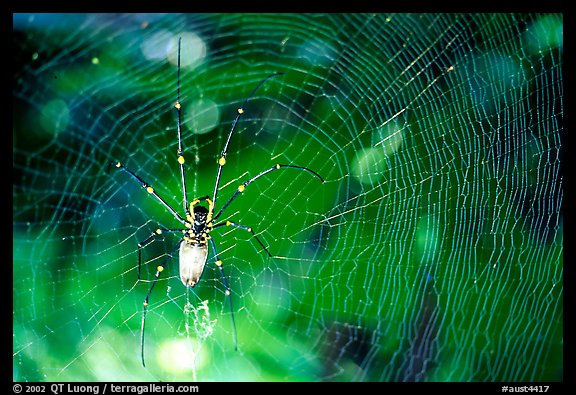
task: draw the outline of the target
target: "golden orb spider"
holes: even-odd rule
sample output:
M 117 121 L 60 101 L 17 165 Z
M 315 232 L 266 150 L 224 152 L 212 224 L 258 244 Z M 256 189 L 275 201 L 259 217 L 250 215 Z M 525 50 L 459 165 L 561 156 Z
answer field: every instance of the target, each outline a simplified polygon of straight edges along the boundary
M 144 343 L 145 325 L 147 310 L 151 293 L 166 265 L 174 253 L 179 249 L 179 268 L 180 278 L 184 286 L 192 288 L 199 283 L 208 258 L 208 242 L 212 249 L 216 265 L 220 272 L 225 289 L 225 293 L 228 298 L 233 328 L 234 348 L 237 349 L 237 337 L 231 293 L 221 260 L 218 255 L 215 242 L 209 234 L 215 229 L 231 226 L 249 232 L 269 256 L 273 257 L 251 227 L 236 223 L 228 220 L 217 222 L 224 211 L 245 189 L 248 185 L 265 175 L 276 170 L 285 169 L 294 169 L 307 172 L 324 183 L 324 179 L 316 172 L 308 168 L 294 165 L 282 164 L 276 164 L 239 185 L 235 192 L 217 212 L 216 205 L 220 180 L 223 167 L 225 166 L 228 149 L 233 133 L 240 118 L 244 113 L 244 108 L 257 91 L 266 81 L 283 73 L 278 72 L 268 76 L 257 85 L 239 108 L 221 153 L 217 161 L 218 167 L 212 199 L 207 195 L 193 200 L 188 205 L 185 171 L 185 159 L 183 155 L 181 125 L 180 78 L 180 62 L 181 36 L 178 41 L 177 72 L 177 99 L 174 106 L 177 113 L 177 125 L 178 147 L 176 158 L 179 165 L 181 178 L 184 210 L 183 217 L 174 209 L 156 192 L 154 188 L 122 163 L 118 161 L 111 162 L 111 166 L 118 168 L 127 174 L 160 203 L 179 221 L 183 224 L 183 228 L 172 229 L 164 228 L 158 228 L 146 239 L 138 243 L 138 279 L 141 280 L 141 255 L 142 249 L 152 242 L 157 236 L 166 233 L 182 233 L 182 237 L 173 247 L 167 258 L 158 266 L 153 280 L 144 299 L 141 324 L 141 333 L 140 340 L 142 365 L 145 366 L 144 349 Z M 207 202 L 207 208 L 198 203 Z

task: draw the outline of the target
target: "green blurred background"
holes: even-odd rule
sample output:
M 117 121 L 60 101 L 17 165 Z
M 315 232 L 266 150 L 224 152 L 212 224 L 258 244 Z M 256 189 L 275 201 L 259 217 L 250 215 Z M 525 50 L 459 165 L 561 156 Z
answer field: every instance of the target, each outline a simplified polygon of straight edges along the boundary
M 563 23 L 562 15 L 461 14 L 227 14 L 223 15 L 131 14 L 14 14 L 13 145 L 13 379 L 18 381 L 131 380 L 452 381 L 551 381 L 563 379 L 562 233 Z M 211 258 L 199 286 L 188 292 L 179 281 L 177 256 L 173 258 L 152 293 L 146 325 L 146 369 L 140 363 L 141 305 L 159 262 L 166 258 L 178 237 L 166 234 L 145 249 L 142 281 L 137 280 L 137 244 L 159 226 L 171 228 L 180 225 L 163 207 L 121 172 L 107 171 L 108 162 L 119 159 L 144 179 L 175 209 L 182 211 L 182 194 L 176 159 L 176 42 L 182 36 L 181 101 L 189 199 L 213 193 L 217 160 L 239 105 L 269 73 L 286 73 L 268 81 L 250 102 L 232 140 L 218 198 L 221 205 L 242 181 L 279 162 L 311 167 L 328 181 L 323 185 L 306 173 L 283 169 L 255 182 L 227 209 L 225 218 L 253 227 L 275 257 L 271 258 L 244 232 L 227 228 L 213 233 L 231 284 L 239 347 L 235 352 L 231 317 L 219 272 Z

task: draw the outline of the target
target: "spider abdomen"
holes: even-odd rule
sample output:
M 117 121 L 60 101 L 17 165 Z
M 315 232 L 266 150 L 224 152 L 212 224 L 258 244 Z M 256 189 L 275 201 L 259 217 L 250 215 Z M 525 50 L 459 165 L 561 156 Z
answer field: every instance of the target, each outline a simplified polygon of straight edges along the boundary
M 206 244 L 193 243 L 185 241 L 183 241 L 180 246 L 179 253 L 179 261 L 180 279 L 185 286 L 194 287 L 199 281 L 204 269 L 206 263 L 208 250 Z

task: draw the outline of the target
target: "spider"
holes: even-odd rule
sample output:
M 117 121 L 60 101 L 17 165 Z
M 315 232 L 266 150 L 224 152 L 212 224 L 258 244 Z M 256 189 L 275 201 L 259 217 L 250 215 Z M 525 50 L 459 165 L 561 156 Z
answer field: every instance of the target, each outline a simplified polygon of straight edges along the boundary
M 233 329 L 234 349 L 237 350 L 237 337 L 231 291 L 224 270 L 223 264 L 217 252 L 216 244 L 211 236 L 212 231 L 225 227 L 233 227 L 250 233 L 269 257 L 273 257 L 251 227 L 227 220 L 218 222 L 225 210 L 237 197 L 243 193 L 247 186 L 271 172 L 282 169 L 292 169 L 307 172 L 324 183 L 324 179 L 317 173 L 309 168 L 286 164 L 277 164 L 263 171 L 239 185 L 233 195 L 217 210 L 216 205 L 220 180 L 223 168 L 226 164 L 226 159 L 230 142 L 239 120 L 244 113 L 244 108 L 262 85 L 269 79 L 284 74 L 280 72 L 271 74 L 258 84 L 238 109 L 225 143 L 217 162 L 218 166 L 212 198 L 208 195 L 193 200 L 188 204 L 185 170 L 185 161 L 183 153 L 181 125 L 180 78 L 180 62 L 181 36 L 178 41 L 177 70 L 177 98 L 175 106 L 177 117 L 177 131 L 178 147 L 176 157 L 179 166 L 182 188 L 184 216 L 180 214 L 173 208 L 158 194 L 154 188 L 122 163 L 117 160 L 109 164 L 124 172 L 160 203 L 184 226 L 180 228 L 158 228 L 144 240 L 137 244 L 138 260 L 138 279 L 141 280 L 142 249 L 152 242 L 156 237 L 165 233 L 178 233 L 182 235 L 179 241 L 175 244 L 167 257 L 156 269 L 156 273 L 143 302 L 141 325 L 140 345 L 141 363 L 145 367 L 144 347 L 145 327 L 147 309 L 152 291 L 170 259 L 175 252 L 179 249 L 179 274 L 183 285 L 188 288 L 192 288 L 197 285 L 200 280 L 208 258 L 209 244 L 212 249 L 215 265 L 219 268 L 229 305 Z M 207 207 L 200 204 L 205 202 Z

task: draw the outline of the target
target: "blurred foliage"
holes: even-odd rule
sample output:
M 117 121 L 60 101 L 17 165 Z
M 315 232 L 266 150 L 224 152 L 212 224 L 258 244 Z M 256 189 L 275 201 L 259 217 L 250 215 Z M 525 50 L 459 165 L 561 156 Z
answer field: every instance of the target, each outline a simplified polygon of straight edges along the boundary
M 153 15 L 14 14 L 13 157 L 14 381 L 141 380 L 541 381 L 562 379 L 562 153 L 560 134 L 563 130 L 562 73 L 562 15 L 470 15 L 364 14 L 296 15 L 250 14 Z M 137 244 L 159 226 L 174 228 L 180 224 L 124 174 L 108 169 L 110 160 L 121 160 L 155 188 L 174 209 L 182 210 L 181 187 L 176 164 L 176 75 L 174 42 L 185 34 L 183 56 L 196 59 L 180 69 L 189 199 L 212 193 L 217 159 L 238 107 L 256 85 L 270 73 L 286 72 L 266 83 L 249 104 L 232 141 L 218 199 L 222 205 L 241 181 L 276 163 L 293 163 L 314 169 L 328 181 L 323 186 L 307 174 L 285 170 L 254 183 L 227 210 L 230 219 L 254 228 L 275 257 L 270 259 L 246 233 L 226 230 L 214 235 L 232 287 L 239 351 L 234 351 L 231 318 L 219 272 L 211 259 L 199 285 L 189 292 L 180 284 L 176 257 L 153 291 L 146 327 L 147 370 L 140 365 L 141 306 L 158 263 L 167 257 L 177 239 L 169 235 L 145 248 L 143 281 L 137 281 Z

